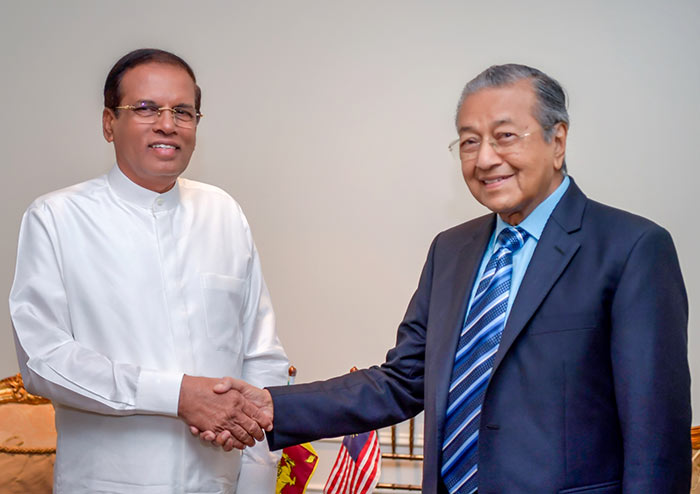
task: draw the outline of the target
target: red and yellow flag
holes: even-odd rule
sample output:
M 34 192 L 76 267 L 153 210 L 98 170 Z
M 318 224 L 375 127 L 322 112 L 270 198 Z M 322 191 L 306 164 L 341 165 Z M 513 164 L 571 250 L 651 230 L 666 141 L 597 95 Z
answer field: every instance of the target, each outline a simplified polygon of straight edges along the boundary
M 302 494 L 305 492 L 311 477 L 316 469 L 318 461 L 318 456 L 310 443 L 305 443 L 300 445 L 284 448 L 282 452 L 282 456 L 278 465 L 277 476 L 276 494 Z

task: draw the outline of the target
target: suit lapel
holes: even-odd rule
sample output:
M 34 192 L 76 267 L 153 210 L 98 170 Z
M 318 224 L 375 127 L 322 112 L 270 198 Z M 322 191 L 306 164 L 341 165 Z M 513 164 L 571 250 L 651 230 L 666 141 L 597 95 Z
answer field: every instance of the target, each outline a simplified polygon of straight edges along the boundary
M 572 179 L 569 187 L 552 214 L 545 227 L 528 267 L 515 299 L 502 336 L 498 351 L 495 357 L 492 375 L 496 373 L 498 367 L 512 345 L 539 307 L 580 247 L 580 243 L 570 234 L 580 229 L 586 198 Z
M 438 361 L 433 363 L 435 371 L 433 374 L 437 380 L 435 384 L 436 400 L 436 414 L 438 418 L 438 439 L 441 445 L 449 385 L 453 366 L 453 362 L 461 330 L 463 326 L 469 295 L 473 286 L 485 249 L 493 230 L 495 222 L 495 214 L 481 218 L 482 222 L 472 230 L 472 234 L 464 243 L 457 255 L 454 264 L 448 264 L 448 268 L 453 271 L 444 273 L 452 282 L 451 286 L 446 284 L 448 291 L 442 294 L 434 293 L 433 296 L 444 296 L 449 300 L 444 320 L 434 328 L 441 330 L 436 342 L 436 350 L 434 354 Z

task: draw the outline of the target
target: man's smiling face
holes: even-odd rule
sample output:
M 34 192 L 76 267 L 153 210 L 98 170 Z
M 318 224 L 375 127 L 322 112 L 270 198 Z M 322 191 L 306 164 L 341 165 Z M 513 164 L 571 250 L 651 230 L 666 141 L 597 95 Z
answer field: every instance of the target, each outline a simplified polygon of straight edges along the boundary
M 565 124 L 557 124 L 549 143 L 545 138 L 544 131 L 534 116 L 537 100 L 530 80 L 524 79 L 507 86 L 482 89 L 466 97 L 458 113 L 457 123 L 461 143 L 473 138 L 482 142 L 477 155 L 471 160 L 462 160 L 462 170 L 465 181 L 475 199 L 492 211 L 500 215 L 503 220 L 513 225 L 518 224 L 555 190 L 563 179 L 561 168 L 564 157 L 567 129 Z M 511 135 L 523 136 L 516 144 L 499 153 L 490 145 L 489 141 L 499 142 Z
M 103 113 L 103 132 L 107 142 L 114 142 L 117 163 L 123 173 L 135 183 L 145 188 L 158 192 L 164 192 L 172 188 L 177 178 L 188 166 L 196 141 L 196 128 L 184 128 L 176 125 L 171 111 L 163 111 L 154 123 L 143 123 L 129 110 L 118 110 L 118 117 L 113 109 L 105 109 Z M 176 65 L 160 63 L 146 63 L 125 71 L 119 87 L 120 99 L 119 105 L 131 105 L 138 106 L 143 103 L 153 104 L 159 107 L 188 107 L 195 109 L 195 83 L 184 69 Z

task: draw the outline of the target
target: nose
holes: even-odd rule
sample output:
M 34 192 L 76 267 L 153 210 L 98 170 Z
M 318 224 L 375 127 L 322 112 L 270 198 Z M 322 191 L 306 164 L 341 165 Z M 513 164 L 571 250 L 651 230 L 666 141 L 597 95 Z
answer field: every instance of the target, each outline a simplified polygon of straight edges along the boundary
M 167 109 L 163 109 L 165 110 L 161 110 L 160 114 L 153 125 L 153 131 L 160 131 L 167 134 L 174 133 L 176 128 L 174 118 L 173 112 Z
M 485 169 L 500 164 L 502 160 L 501 156 L 495 151 L 490 140 L 484 139 L 481 144 L 476 158 L 475 167 Z

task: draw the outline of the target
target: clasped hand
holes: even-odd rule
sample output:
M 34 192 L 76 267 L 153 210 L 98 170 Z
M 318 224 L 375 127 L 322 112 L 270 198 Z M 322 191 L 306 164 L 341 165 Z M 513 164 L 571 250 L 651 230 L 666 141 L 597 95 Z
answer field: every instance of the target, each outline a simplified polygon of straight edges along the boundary
M 218 444 L 227 452 L 234 448 L 243 449 L 247 446 L 253 446 L 256 440 L 263 441 L 265 431 L 271 430 L 273 425 L 273 406 L 271 396 L 267 390 L 257 388 L 243 381 L 228 377 L 220 379 L 185 375 L 182 380 L 178 410 L 178 416 L 189 425 L 192 433 L 199 436 L 203 440 Z

